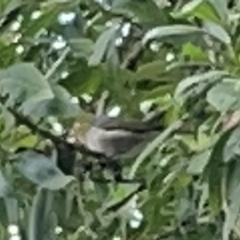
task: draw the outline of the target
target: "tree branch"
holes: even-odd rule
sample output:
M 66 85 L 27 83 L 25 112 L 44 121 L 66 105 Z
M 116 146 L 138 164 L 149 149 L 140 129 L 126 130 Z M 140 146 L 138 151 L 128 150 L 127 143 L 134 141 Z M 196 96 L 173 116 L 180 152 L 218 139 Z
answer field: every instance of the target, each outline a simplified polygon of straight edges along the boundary
M 76 143 L 71 143 L 67 141 L 61 135 L 60 137 L 55 135 L 48 131 L 44 129 L 40 128 L 32 122 L 26 117 L 19 113 L 13 109 L 12 108 L 8 108 L 8 111 L 12 113 L 13 117 L 14 116 L 18 123 L 24 125 L 30 129 L 33 133 L 37 133 L 43 137 L 47 139 L 50 139 L 53 143 L 58 144 L 62 143 L 65 144 L 70 145 L 74 149 L 79 152 L 83 154 L 85 154 L 91 156 L 95 158 L 102 158 L 104 157 L 103 154 L 96 153 L 89 150 L 83 146 Z
M 126 58 L 121 65 L 121 67 L 125 69 L 134 70 L 136 66 L 136 64 L 139 59 L 142 55 L 144 48 L 144 47 L 141 42 L 136 42 L 134 46 L 133 45 L 133 50 L 128 54 Z
M 116 203 L 111 205 L 112 206 L 107 207 L 104 212 L 107 213 L 111 212 L 115 212 L 117 211 L 122 207 L 137 194 L 142 191 L 146 189 L 146 185 L 144 184 L 140 184 L 138 188 L 134 190 L 121 200 Z

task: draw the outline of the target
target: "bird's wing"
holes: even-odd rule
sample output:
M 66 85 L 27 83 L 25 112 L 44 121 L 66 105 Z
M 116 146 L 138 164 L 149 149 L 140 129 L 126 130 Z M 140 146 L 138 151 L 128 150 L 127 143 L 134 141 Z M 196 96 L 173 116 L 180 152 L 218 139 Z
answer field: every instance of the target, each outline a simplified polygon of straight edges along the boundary
M 87 133 L 85 136 L 84 143 L 90 150 L 101 153 L 105 154 L 105 155 L 110 157 L 112 156 L 121 154 L 126 152 L 130 150 L 135 146 L 141 142 L 144 138 L 142 134 L 134 134 L 134 133 L 123 130 L 113 130 L 111 131 L 100 128 L 92 127 Z
M 111 135 L 109 139 L 109 136 L 103 137 L 102 142 L 105 147 L 108 148 L 108 151 L 111 152 L 111 155 L 117 155 L 125 153 L 129 151 L 143 141 L 143 135 L 139 134 L 135 134 L 130 132 L 120 130 L 113 130 L 112 132 L 111 130 Z
M 160 131 L 164 128 L 162 126 L 151 124 L 145 122 L 137 121 L 124 121 L 119 118 L 116 118 L 104 116 L 101 116 L 97 118 L 91 123 L 92 125 L 93 126 L 98 127 L 109 131 L 118 130 L 123 130 L 132 132 L 137 133 L 143 133 L 151 131 Z

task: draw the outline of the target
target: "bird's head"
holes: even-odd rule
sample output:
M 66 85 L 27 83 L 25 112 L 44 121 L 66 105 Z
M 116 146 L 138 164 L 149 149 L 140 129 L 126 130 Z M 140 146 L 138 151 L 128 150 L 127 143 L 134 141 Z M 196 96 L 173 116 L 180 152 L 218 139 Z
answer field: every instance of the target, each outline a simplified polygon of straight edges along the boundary
M 68 139 L 72 142 L 77 142 L 81 141 L 84 137 L 84 136 L 90 127 L 91 125 L 91 123 L 94 117 L 92 114 L 84 113 L 81 114 L 81 115 L 74 119 L 74 120 L 72 123 L 68 132 Z

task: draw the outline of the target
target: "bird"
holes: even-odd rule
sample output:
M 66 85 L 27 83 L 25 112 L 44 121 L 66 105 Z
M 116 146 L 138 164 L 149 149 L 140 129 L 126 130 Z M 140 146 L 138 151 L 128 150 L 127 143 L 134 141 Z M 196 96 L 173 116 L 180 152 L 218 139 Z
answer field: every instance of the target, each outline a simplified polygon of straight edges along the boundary
M 132 120 L 124 120 L 119 117 L 110 117 L 106 115 L 94 116 L 86 114 L 82 119 L 74 122 L 69 132 L 69 137 L 75 140 L 91 151 L 101 154 L 110 159 L 115 159 L 121 157 L 129 157 L 135 155 L 141 151 L 143 145 L 154 136 L 163 130 L 163 126 L 158 124 L 153 123 L 153 118 L 146 121 Z

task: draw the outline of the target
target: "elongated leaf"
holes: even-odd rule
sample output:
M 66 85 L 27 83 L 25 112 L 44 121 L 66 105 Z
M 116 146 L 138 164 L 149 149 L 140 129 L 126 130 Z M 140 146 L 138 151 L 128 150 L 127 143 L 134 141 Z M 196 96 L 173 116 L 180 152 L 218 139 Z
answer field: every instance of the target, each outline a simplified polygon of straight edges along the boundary
M 8 220 L 8 224 L 17 224 L 18 222 L 18 201 L 10 195 L 12 195 L 12 189 L 10 185 L 5 178 L 1 170 L 0 172 L 0 198 L 3 198 L 5 205 Z
M 186 14 L 192 11 L 197 10 L 195 9 L 205 1 L 203 0 L 194 0 L 192 1 L 187 3 L 181 8 L 180 13 L 182 14 Z
M 151 62 L 140 66 L 137 71 L 135 77 L 137 80 L 148 79 L 157 80 L 161 80 L 161 79 L 160 75 L 166 71 L 166 63 L 163 61 L 156 60 L 158 61 Z
M 2 172 L 0 170 L 0 197 L 4 197 L 8 196 L 9 193 L 10 187 L 4 176 Z
M 224 162 L 227 162 L 231 160 L 235 157 L 240 155 L 240 130 L 238 127 L 231 135 L 224 148 L 223 157 Z
M 89 65 L 92 66 L 98 65 L 102 60 L 107 50 L 108 45 L 114 36 L 116 31 L 116 27 L 114 24 L 113 26 L 102 33 L 97 40 L 94 47 L 94 51 L 92 55 L 89 60 Z
M 33 36 L 43 29 L 46 28 L 50 27 L 48 26 L 54 23 L 56 18 L 63 8 L 61 5 L 56 5 L 54 6 L 49 8 L 42 12 L 42 15 L 37 19 L 36 19 L 29 21 L 29 18 L 24 18 L 24 20 L 22 24 L 23 30 L 23 36 L 25 37 L 29 36 Z
M 204 27 L 207 33 L 219 40 L 221 42 L 227 45 L 231 44 L 231 39 L 229 35 L 225 29 L 221 26 L 215 23 L 211 22 L 205 22 L 204 25 Z
M 165 130 L 156 138 L 150 143 L 148 145 L 144 150 L 139 156 L 136 160 L 131 169 L 129 176 L 131 178 L 133 178 L 139 167 L 143 162 L 153 151 L 155 149 L 162 143 L 177 129 L 182 125 L 183 121 L 186 117 L 185 115 L 182 119 L 177 121 L 171 125 Z
M 71 189 L 73 188 L 68 189 L 70 188 L 66 189 L 65 207 L 66 211 L 65 209 L 65 215 L 66 219 L 68 219 L 73 209 L 73 203 L 75 195 L 73 190 Z
M 33 150 L 29 150 L 19 154 L 18 160 L 18 164 L 17 165 L 20 172 L 27 178 L 34 183 L 44 188 L 55 190 L 62 188 L 71 181 L 72 181 L 74 177 L 66 176 L 57 168 L 52 160 L 53 159 L 48 158 L 42 154 L 34 151 Z
M 28 232 L 29 232 L 29 239 L 36 240 L 53 240 L 57 239 L 57 235 L 55 233 L 56 223 L 56 219 L 55 215 L 52 210 L 53 208 L 53 192 L 50 191 L 45 189 L 39 189 L 34 199 L 34 200 L 30 217 Z
M 74 57 L 79 58 L 86 58 L 86 59 L 91 56 L 93 48 L 93 41 L 92 43 L 91 39 L 85 38 L 80 38 L 76 39 L 71 39 L 69 43 L 73 53 Z
M 135 195 L 145 188 L 141 187 L 143 186 L 136 186 L 138 187 L 130 186 L 131 187 L 127 187 L 121 188 L 119 186 L 118 192 L 116 192 L 112 193 L 112 200 L 105 204 L 105 212 L 117 211 L 124 207 L 128 208 L 127 204 L 133 197 Z
M 7 17 L 10 13 L 23 5 L 23 1 L 21 0 L 13 0 L 9 1 L 1 1 L 0 18 Z
M 184 94 L 186 90 L 187 90 L 193 86 L 202 82 L 211 81 L 215 80 L 213 79 L 218 79 L 229 74 L 225 71 L 216 71 L 212 70 L 214 71 L 209 71 L 201 74 L 197 74 L 186 78 L 181 81 L 178 85 L 175 92 L 175 97 L 177 98 L 182 94 Z
M 222 20 L 225 21 L 227 19 L 228 15 L 228 11 L 227 6 L 228 2 L 225 0 L 209 0 L 209 2 L 211 2 L 213 6 L 214 6 Z
M 78 115 L 80 110 L 79 105 L 75 103 L 75 104 L 71 102 L 71 96 L 67 91 L 67 90 L 59 85 L 54 84 L 51 87 L 54 97 L 51 99 L 46 99 L 42 101 L 35 104 L 30 103 L 29 101 L 26 105 L 25 103 L 26 110 L 23 112 L 27 115 L 29 115 L 40 118 L 41 117 L 52 116 L 56 116 L 60 117 L 65 118 L 73 117 Z
M 195 16 L 202 19 L 206 20 L 210 20 L 215 22 L 219 22 L 220 20 L 218 13 L 212 4 L 204 0 L 194 0 L 187 3 L 181 8 L 180 12 L 175 14 L 175 15 L 180 17 L 187 16 Z
M 207 101 L 219 111 L 221 112 L 225 112 L 229 110 L 235 110 L 240 108 L 240 100 L 239 96 L 240 92 L 240 89 L 238 85 L 239 84 L 237 80 L 233 79 L 224 79 L 224 81 L 216 85 L 211 89 L 209 91 L 207 95 Z
M 190 59 L 197 60 L 201 61 L 202 62 L 197 62 L 196 65 L 203 66 L 209 62 L 208 58 L 207 57 L 207 52 L 205 52 L 202 48 L 195 45 L 191 43 L 185 43 L 182 48 L 182 52 L 183 54 L 188 56 L 192 58 Z M 209 64 L 210 66 L 210 63 Z
M 0 106 L 1 112 L 1 118 L 3 119 L 4 123 L 4 131 L 0 134 L 2 134 L 2 136 L 9 134 L 15 125 L 15 119 L 9 111 L 8 112 L 4 106 Z
M 140 19 L 143 24 L 147 24 L 151 26 L 155 26 L 159 24 L 162 24 L 167 22 L 167 18 L 165 14 L 165 13 L 161 7 L 158 7 L 158 5 L 155 1 L 143 0 L 142 1 L 136 0 L 114 0 L 112 4 L 112 8 L 113 12 L 115 12 L 123 14 L 127 16 L 135 17 L 139 19 Z
M 170 26 L 163 26 L 154 28 L 148 31 L 143 38 L 142 42 L 145 44 L 152 40 L 158 39 L 159 40 L 160 40 L 165 37 L 171 37 L 181 35 L 196 34 L 196 33 L 200 34 L 203 33 L 203 30 L 197 27 L 188 25 L 172 25 Z
M 194 174 L 198 174 L 197 175 L 202 173 L 204 169 L 208 162 L 210 156 L 210 152 L 209 150 L 193 156 L 190 161 L 189 165 L 187 169 L 187 172 L 194 175 Z
M 33 64 L 27 63 L 20 63 L 10 67 L 7 69 L 0 72 L 0 90 L 2 95 L 9 94 L 8 103 L 12 106 L 16 104 L 16 103 L 20 103 L 23 110 L 26 110 L 26 106 L 30 104 L 34 104 L 47 99 L 52 99 L 54 96 L 49 84 L 44 78 L 42 74 L 35 68 Z
M 233 132 L 237 127 L 238 126 L 235 126 L 224 132 L 215 145 L 210 156 L 207 166 L 205 167 L 204 174 L 205 178 L 207 181 L 209 185 L 209 198 L 210 204 L 214 213 L 218 212 L 220 210 L 222 201 L 221 190 L 221 182 L 223 171 L 222 165 L 223 163 L 223 155 L 224 149 L 227 143 Z
M 11 224 L 18 224 L 19 216 L 19 209 L 18 209 L 19 207 L 17 199 L 11 197 L 8 197 L 4 198 L 5 205 L 7 213 L 8 219 L 8 223 Z
M 227 199 L 225 200 L 229 200 L 229 204 L 230 205 L 226 206 L 225 212 L 226 216 L 223 227 L 223 240 L 228 240 L 230 236 L 230 234 L 235 225 L 239 215 L 240 209 L 240 203 L 239 199 L 240 195 L 240 182 L 239 178 L 240 170 L 240 165 L 238 161 L 236 161 L 231 164 L 230 165 L 228 171 L 227 194 L 226 195 Z

